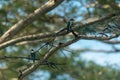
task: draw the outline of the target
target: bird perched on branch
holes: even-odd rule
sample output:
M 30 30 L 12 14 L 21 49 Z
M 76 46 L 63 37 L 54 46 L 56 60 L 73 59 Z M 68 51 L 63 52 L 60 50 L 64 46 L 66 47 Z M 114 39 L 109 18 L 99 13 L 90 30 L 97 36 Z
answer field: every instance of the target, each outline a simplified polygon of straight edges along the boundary
M 72 34 L 76 37 L 74 38 L 78 38 L 78 35 L 72 30 L 72 26 L 74 21 L 74 19 L 70 19 L 67 23 L 67 27 L 63 29 L 62 29 L 55 34 L 56 37 L 59 33 L 60 33 L 66 30 L 67 30 L 67 33 L 72 32 Z
M 75 19 L 70 19 L 67 24 L 67 32 L 72 32 L 72 33 L 75 37 L 76 38 L 79 36 L 73 31 L 71 27 L 72 27 L 74 20 Z
M 35 51 L 32 49 L 31 50 L 31 54 L 30 52 L 31 60 L 32 58 L 34 64 L 36 57 Z
M 67 24 L 67 32 L 71 32 L 71 27 L 74 21 L 74 19 L 70 19 Z

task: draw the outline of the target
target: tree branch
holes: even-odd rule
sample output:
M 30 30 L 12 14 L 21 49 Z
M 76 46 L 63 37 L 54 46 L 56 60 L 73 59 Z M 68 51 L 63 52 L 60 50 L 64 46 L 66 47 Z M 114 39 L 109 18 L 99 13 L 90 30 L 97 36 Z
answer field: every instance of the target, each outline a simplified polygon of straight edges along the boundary
M 105 42 L 103 43 L 112 44 L 120 44 L 120 40 L 117 40 L 111 41 L 106 40 L 102 42 Z
M 13 45 L 20 42 L 27 41 L 32 41 L 42 39 L 47 38 L 51 36 L 54 36 L 54 34 L 37 34 L 35 35 L 30 35 L 21 37 L 14 39 L 8 41 L 1 44 L 0 45 L 0 49 L 4 48 L 8 46 Z
M 56 31 L 53 33 L 48 33 L 44 34 L 46 33 L 42 34 L 41 33 L 39 34 L 25 36 L 10 40 L 1 44 L 0 47 L 0 49 L 4 48 L 8 46 L 13 45 L 20 42 L 26 41 L 30 41 L 42 39 L 54 37 L 56 37 L 55 35 L 57 35 L 57 37 L 60 36 L 62 36 L 68 34 L 65 30 L 66 28 L 61 29 L 63 30 Z M 89 22 L 85 24 L 78 25 L 73 27 L 73 30 L 76 30 L 82 27 L 84 27 L 95 24 L 95 23 L 107 20 L 116 16 L 118 15 L 116 14 L 111 14 L 107 16 L 91 22 Z M 85 37 L 84 35 L 83 37 Z M 57 32 L 57 33 L 56 34 L 56 32 Z M 95 36 L 95 38 L 96 38 L 96 37 Z
M 30 59 L 28 60 L 32 59 L 28 57 L 24 57 L 12 56 L 10 57 L 6 56 L 2 56 L 4 57 L 0 57 L 0 60 L 9 59 Z M 38 60 L 37 58 L 36 60 Z
M 81 52 L 91 52 L 102 53 L 100 52 L 107 53 L 116 53 L 120 52 L 120 50 L 116 49 L 110 50 L 100 50 L 88 49 L 81 49 L 76 51 Z
M 39 8 L 34 11 L 34 12 L 29 15 L 28 15 L 26 19 L 21 20 L 10 28 L 9 30 L 4 33 L 0 39 L 0 43 L 2 43 L 8 40 L 9 40 L 17 33 L 22 29 L 24 28 L 31 23 L 36 19 L 41 16 L 53 9 L 57 6 L 62 2 L 65 0 L 49 0 L 48 2 Z
M 56 33 L 50 33 L 52 34 L 48 34 L 44 35 L 46 34 L 43 35 L 39 34 L 35 35 L 31 35 L 18 38 L 14 39 L 11 40 L 4 43 L 0 45 L 0 49 L 2 49 L 8 46 L 13 45 L 19 42 L 28 41 L 32 41 L 42 39 L 47 38 L 51 36 L 52 37 L 56 37 L 54 36 L 58 34 Z M 118 36 L 114 34 L 115 35 L 113 35 L 106 37 L 108 36 L 101 37 L 103 36 L 98 36 L 98 37 L 94 35 L 88 35 L 90 36 L 86 35 L 78 35 L 83 39 L 90 39 L 88 40 L 92 39 L 101 40 L 106 40 L 111 39 L 117 37 L 118 37 Z M 66 33 L 65 31 L 63 34 L 57 35 L 60 36 L 67 34 Z M 45 41 L 50 41 L 48 40 L 42 40 Z
M 85 24 L 82 24 L 78 26 L 73 27 L 73 30 L 77 30 L 79 28 L 83 27 L 84 25 L 84 27 L 95 24 L 95 23 L 104 22 L 106 20 L 108 20 L 114 17 L 119 16 L 119 14 L 117 13 L 112 13 L 114 14 L 110 14 L 97 20 L 89 22 Z
M 55 52 L 61 48 L 62 48 L 71 44 L 79 40 L 80 38 L 81 40 L 81 37 L 85 39 L 85 38 L 88 39 L 94 39 L 95 37 L 94 35 L 94 37 L 90 36 L 86 37 L 86 35 L 80 35 L 79 37 L 69 41 L 65 43 L 59 44 L 51 49 L 50 51 L 46 53 L 42 60 L 40 60 L 36 63 L 31 66 L 24 71 L 22 72 L 22 76 L 20 76 L 18 80 L 21 80 L 26 76 L 31 73 L 35 70 L 46 61 L 49 59 L 47 58 L 50 58 L 54 53 L 55 55 Z M 114 37 L 116 37 L 116 35 L 111 36 L 113 37 L 101 37 L 103 38 L 99 37 L 96 37 L 98 39 L 102 39 L 106 40 L 110 39 Z

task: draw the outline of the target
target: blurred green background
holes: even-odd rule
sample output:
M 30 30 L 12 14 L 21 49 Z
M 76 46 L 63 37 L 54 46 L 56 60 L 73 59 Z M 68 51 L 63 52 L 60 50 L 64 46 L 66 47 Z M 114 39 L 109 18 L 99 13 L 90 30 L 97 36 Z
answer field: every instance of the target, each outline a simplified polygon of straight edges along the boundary
M 93 61 L 86 61 L 84 57 L 84 60 L 81 55 L 83 55 L 88 49 L 88 47 L 96 47 L 96 45 L 82 47 L 85 44 L 90 43 L 84 40 L 82 44 L 79 42 L 82 40 L 78 41 L 76 45 L 71 45 L 60 50 L 56 52 L 57 53 L 48 60 L 57 64 L 58 64 L 56 69 L 46 66 L 48 65 L 43 65 L 41 66 L 35 71 L 24 79 L 25 80 L 119 80 L 120 78 L 119 74 L 120 72 L 119 66 L 116 65 L 115 69 L 111 66 L 102 66 L 98 64 L 100 63 L 97 64 Z M 71 18 L 74 18 L 76 22 L 85 21 L 86 23 L 88 19 L 93 20 L 96 18 L 99 18 L 107 15 L 114 12 L 119 12 L 120 10 L 120 1 L 118 0 L 64 0 L 64 2 L 54 9 L 48 13 L 42 16 L 39 16 L 39 18 L 29 25 L 24 29 L 17 34 L 16 34 L 14 38 L 21 36 L 32 34 L 42 33 L 47 32 L 52 32 L 60 29 L 66 26 L 66 22 L 63 20 L 65 19 L 67 20 Z M 26 16 L 33 12 L 36 9 L 43 5 L 48 1 L 46 0 L 0 0 L 0 36 L 2 36 L 9 28 L 20 20 L 26 18 Z M 27 68 L 27 66 L 31 65 L 31 62 L 27 62 L 29 61 L 25 59 L 0 59 L 0 80 L 15 80 L 18 76 L 18 69 Z M 31 47 L 32 48 L 36 50 L 44 43 L 39 43 L 19 44 L 13 45 L 1 50 L 0 51 L 0 57 L 7 56 L 11 57 L 14 56 L 20 56 L 24 57 L 29 55 Z M 97 29 L 93 27 L 96 26 L 104 26 L 104 24 L 100 24 L 92 25 L 90 27 L 86 29 L 78 30 L 79 33 L 79 30 L 82 34 L 87 33 L 95 33 Z M 41 49 L 37 55 L 38 58 L 43 57 L 40 55 L 45 53 L 45 52 L 50 46 L 46 47 L 45 46 L 42 50 Z M 62 36 L 58 41 L 66 41 L 69 39 L 63 39 Z M 95 44 L 100 41 L 94 41 L 93 44 Z M 102 47 L 107 48 L 105 49 L 109 48 L 103 45 Z M 80 45 L 80 48 L 75 49 L 74 47 L 79 47 Z M 98 49 L 101 49 L 101 46 L 99 48 L 97 45 Z M 98 51 L 95 53 L 99 55 Z M 80 50 L 80 49 L 84 48 L 84 50 Z M 88 57 L 91 54 L 87 54 Z M 119 43 L 116 45 L 119 46 Z M 108 53 L 103 53 L 106 54 L 110 54 Z M 71 37 L 67 37 L 70 38 L 71 40 Z M 99 56 L 96 57 L 99 58 Z M 101 43 L 104 44 L 106 43 Z

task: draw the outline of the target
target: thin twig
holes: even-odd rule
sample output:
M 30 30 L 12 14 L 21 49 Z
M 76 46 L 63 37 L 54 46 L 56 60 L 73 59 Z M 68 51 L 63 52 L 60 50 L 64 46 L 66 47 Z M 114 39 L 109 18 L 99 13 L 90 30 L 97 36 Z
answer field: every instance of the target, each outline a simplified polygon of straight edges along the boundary
M 65 30 L 67 29 L 65 28 L 61 29 L 63 30 L 59 30 L 53 33 L 47 33 L 45 34 L 46 33 L 42 34 L 29 35 L 25 36 L 10 40 L 6 42 L 0 44 L 0 49 L 2 49 L 8 46 L 13 45 L 20 42 L 26 41 L 30 41 L 42 39 L 54 37 L 62 36 L 68 34 Z M 95 24 L 95 23 L 107 20 L 115 16 L 117 16 L 117 14 L 111 14 L 107 16 L 94 21 L 86 23 L 87 24 L 83 24 L 73 27 L 72 26 L 72 30 L 76 30 L 82 27 L 86 27 L 86 26 Z M 57 33 L 56 34 L 56 32 L 57 32 Z M 81 35 L 81 37 L 82 37 L 82 36 Z M 86 37 L 87 37 L 87 36 L 86 35 Z
M 49 52 L 46 53 L 42 60 L 40 60 L 35 64 L 34 64 L 24 71 L 22 72 L 23 74 L 20 78 L 19 80 L 21 80 L 26 76 L 31 73 L 35 70 L 46 61 L 49 59 L 47 58 L 50 58 L 54 53 L 55 55 L 55 52 L 61 48 L 62 48 L 71 44 L 77 41 L 82 37 L 84 36 L 79 36 L 79 37 L 74 39 L 62 44 L 58 44 L 57 46 L 52 48 Z M 114 35 L 111 37 L 101 37 L 103 38 L 99 37 L 95 37 L 97 36 L 92 37 L 88 37 L 89 39 L 92 38 L 94 38 L 92 39 L 97 38 L 98 39 L 102 39 L 106 40 L 110 39 L 114 37 L 116 37 L 116 35 Z M 85 37 L 86 39 L 86 34 Z

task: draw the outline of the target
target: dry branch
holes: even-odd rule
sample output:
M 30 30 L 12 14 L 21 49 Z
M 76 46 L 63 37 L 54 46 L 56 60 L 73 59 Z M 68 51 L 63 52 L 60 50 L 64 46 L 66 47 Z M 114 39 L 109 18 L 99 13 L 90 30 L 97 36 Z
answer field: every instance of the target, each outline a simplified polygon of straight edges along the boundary
M 62 48 L 71 44 L 79 40 L 80 38 L 81 40 L 81 37 L 85 39 L 85 38 L 88 39 L 95 39 L 95 38 L 99 40 L 99 39 L 108 40 L 112 38 L 116 37 L 116 35 L 114 35 L 111 37 L 104 37 L 100 38 L 102 37 L 90 36 L 86 37 L 86 35 L 82 35 L 77 38 L 69 41 L 65 43 L 59 44 L 51 49 L 50 51 L 46 53 L 42 60 L 41 59 L 35 64 L 34 64 L 24 71 L 23 70 L 21 77 L 20 75 L 19 80 L 21 80 L 26 76 L 33 72 L 34 71 L 41 65 L 46 61 L 49 59 L 47 58 L 50 58 L 54 53 L 55 55 L 55 52 L 61 48 Z
M 25 28 L 26 26 L 27 28 L 27 25 L 31 24 L 33 21 L 46 13 L 53 9 L 57 6 L 62 2 L 65 0 L 49 0 L 48 2 L 39 8 L 34 11 L 34 12 L 27 16 L 27 18 L 25 19 L 20 20 L 19 22 L 12 26 L 9 30 L 4 33 L 0 39 L 0 43 L 2 43 L 9 40 L 20 31 L 20 30 Z
M 39 33 L 41 34 L 29 35 L 21 37 L 19 37 L 15 39 L 10 40 L 1 44 L 0 45 L 0 49 L 2 49 L 8 46 L 13 45 L 20 42 L 27 41 L 31 41 L 43 39 L 47 38 L 56 37 L 56 36 L 54 35 L 57 35 L 57 37 L 60 36 L 62 36 L 67 34 L 69 34 L 65 32 L 67 31 L 64 31 L 58 34 L 55 32 L 59 32 L 60 31 L 56 31 L 53 33 L 41 33 L 43 34 Z M 95 23 L 100 22 L 111 19 L 112 18 L 118 15 L 116 14 L 111 14 L 107 16 L 94 21 L 86 23 L 87 24 L 83 24 L 73 27 L 73 30 L 76 30 L 82 27 L 84 27 L 95 24 Z M 83 38 L 87 38 L 88 36 L 85 37 L 84 35 Z M 94 37 L 95 40 L 97 38 L 95 37 Z M 65 30 L 65 28 L 62 29 Z M 89 37 L 88 39 L 90 39 Z M 81 36 L 81 38 L 82 38 L 82 37 Z M 102 38 L 101 39 L 102 41 Z M 92 38 L 92 39 L 93 39 L 93 38 Z

